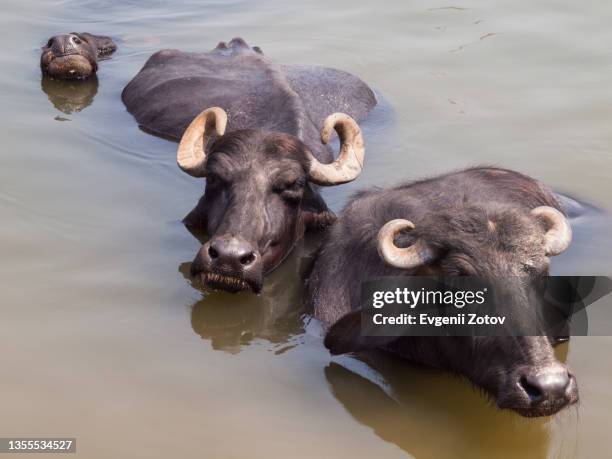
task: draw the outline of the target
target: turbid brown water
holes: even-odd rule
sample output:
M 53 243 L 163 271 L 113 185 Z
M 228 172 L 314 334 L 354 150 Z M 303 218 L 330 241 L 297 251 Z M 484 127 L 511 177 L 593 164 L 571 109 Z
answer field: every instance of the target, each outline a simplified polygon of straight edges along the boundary
M 303 328 L 299 274 L 309 259 L 303 246 L 270 278 L 262 296 L 199 293 L 184 275 L 199 243 L 179 222 L 196 202 L 203 184 L 178 171 L 174 160 L 175 144 L 142 133 L 120 102 L 120 91 L 151 53 L 163 47 L 208 51 L 219 41 L 241 36 L 279 62 L 323 64 L 353 72 L 373 86 L 385 101 L 364 127 L 368 144 L 366 170 L 355 183 L 325 191 L 326 200 L 337 211 L 352 191 L 371 185 L 385 185 L 485 162 L 521 170 L 567 193 L 605 209 L 611 207 L 612 118 L 612 5 L 605 1 L 512 2 L 492 1 L 439 2 L 269 1 L 32 1 L 5 1 L 0 22 L 0 121 L 3 145 L 0 172 L 0 280 L 0 371 L 0 436 L 77 436 L 79 458 L 400 457 L 603 457 L 610 454 L 612 339 L 600 337 L 576 338 L 560 349 L 579 379 L 581 404 L 553 418 L 528 420 L 500 411 L 463 381 L 382 356 L 366 361 L 329 357 L 314 326 Z M 110 34 L 120 47 L 112 59 L 101 63 L 97 83 L 59 85 L 42 80 L 38 67 L 39 47 L 53 34 L 72 31 Z M 612 249 L 608 217 L 601 213 L 576 220 L 574 247 L 553 261 L 553 272 L 565 274 L 611 274 Z

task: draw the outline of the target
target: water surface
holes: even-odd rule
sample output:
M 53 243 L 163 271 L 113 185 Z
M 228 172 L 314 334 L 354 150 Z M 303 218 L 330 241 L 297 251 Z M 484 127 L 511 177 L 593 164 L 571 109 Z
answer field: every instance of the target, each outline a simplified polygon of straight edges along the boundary
M 523 171 L 564 192 L 607 210 L 611 194 L 612 108 L 612 5 L 605 1 L 574 2 L 434 1 L 196 1 L 4 1 L 0 23 L 0 123 L 3 143 L 0 172 L 0 262 L 1 435 L 76 436 L 80 458 L 291 457 L 384 458 L 407 457 L 604 457 L 610 450 L 612 339 L 595 337 L 574 339 L 559 350 L 577 375 L 582 400 L 579 406 L 551 419 L 526 420 L 500 411 L 463 381 L 383 356 L 360 361 L 346 357 L 331 360 L 313 326 L 304 331 L 299 278 L 316 241 L 303 245 L 269 280 L 262 296 L 199 293 L 184 275 L 200 243 L 179 222 L 197 201 L 204 184 L 178 171 L 174 156 L 176 145 L 141 132 L 120 101 L 120 91 L 153 52 L 164 47 L 203 51 L 239 35 L 279 62 L 330 65 L 359 75 L 385 99 L 383 106 L 364 126 L 368 148 L 366 169 L 356 182 L 324 191 L 333 210 L 339 210 L 350 193 L 360 188 L 428 176 L 469 165 L 495 164 Z M 38 64 L 40 47 L 52 35 L 72 31 L 108 34 L 117 40 L 119 52 L 101 64 L 97 81 L 63 86 L 41 79 Z M 577 220 L 573 248 L 553 262 L 553 272 L 561 274 L 611 274 L 610 224 L 605 213 Z

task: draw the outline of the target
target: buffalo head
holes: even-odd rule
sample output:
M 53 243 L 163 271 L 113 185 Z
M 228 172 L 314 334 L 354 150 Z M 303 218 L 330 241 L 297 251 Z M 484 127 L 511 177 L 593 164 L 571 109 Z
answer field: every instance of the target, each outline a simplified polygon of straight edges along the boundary
M 44 74 L 56 79 L 85 79 L 95 74 L 98 67 L 97 62 L 99 57 L 110 54 L 116 50 L 116 45 L 109 37 L 93 35 L 88 33 L 70 33 L 51 37 L 42 49 L 41 60 L 41 69 Z
M 454 276 L 473 276 L 489 281 L 495 285 L 496 304 L 513 311 L 520 319 L 533 317 L 534 287 L 549 273 L 549 258 L 565 251 L 572 240 L 572 231 L 564 215 L 553 207 L 543 206 L 527 211 L 514 207 L 489 207 L 465 205 L 431 212 L 420 219 L 418 225 L 403 219 L 392 220 L 385 224 L 378 233 L 378 253 L 388 266 L 408 271 L 411 275 Z M 344 316 L 329 329 L 325 343 L 332 353 L 343 353 L 383 346 L 409 359 L 436 367 L 448 369 L 465 376 L 496 399 L 498 407 L 511 409 L 524 416 L 539 416 L 550 415 L 578 400 L 577 382 L 567 367 L 556 359 L 553 351 L 554 337 L 536 336 L 497 337 L 491 336 L 369 338 L 360 334 L 359 310 Z
M 244 290 L 261 291 L 264 274 L 275 268 L 285 257 L 308 228 L 327 225 L 334 219 L 313 185 L 331 186 L 354 180 L 361 172 L 364 156 L 364 147 L 361 132 L 355 121 L 347 115 L 338 113 L 331 115 L 325 120 L 321 135 L 322 143 L 327 144 L 334 129 L 342 140 L 338 160 L 329 164 L 320 163 L 308 147 L 297 137 L 284 133 L 247 129 L 225 133 L 227 115 L 222 109 L 214 107 L 204 111 L 193 120 L 183 135 L 177 153 L 177 162 L 182 170 L 195 177 L 206 177 L 205 194 L 186 223 L 197 219 L 210 238 L 201 248 L 193 261 L 191 270 L 192 276 L 199 276 L 206 286 L 233 292 Z M 210 140 L 213 133 L 217 139 Z

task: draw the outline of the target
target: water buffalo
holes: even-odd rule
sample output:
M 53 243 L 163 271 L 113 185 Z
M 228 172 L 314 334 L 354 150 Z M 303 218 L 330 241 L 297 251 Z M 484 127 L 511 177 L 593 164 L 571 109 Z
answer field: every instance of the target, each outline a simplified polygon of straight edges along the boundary
M 317 185 L 329 186 L 349 182 L 357 177 L 363 166 L 364 147 L 361 132 L 356 122 L 363 119 L 376 103 L 375 95 L 361 80 L 345 72 L 316 66 L 280 65 L 268 59 L 258 47 L 251 48 L 242 39 L 236 38 L 206 53 L 191 53 L 174 50 L 163 50 L 155 53 L 123 91 L 122 98 L 129 112 L 133 114 L 143 130 L 173 140 L 180 140 L 176 161 L 182 170 L 195 177 L 206 177 L 205 191 L 198 204 L 184 220 L 187 226 L 204 230 L 209 237 L 196 256 L 191 267 L 191 274 L 207 286 L 233 292 L 244 290 L 261 291 L 263 276 L 279 264 L 308 229 L 324 227 L 335 219 L 318 193 Z M 336 162 L 327 144 L 335 128 L 340 138 L 340 152 Z
M 555 196 L 538 182 L 519 173 L 499 168 L 482 167 L 469 169 L 388 189 L 361 192 L 353 198 L 330 230 L 308 280 L 307 303 L 312 313 L 327 329 L 325 344 L 333 354 L 381 348 L 413 361 L 461 374 L 495 398 L 499 407 L 513 410 L 525 416 L 550 415 L 579 399 L 575 377 L 555 358 L 552 345 L 555 340 L 544 336 L 507 337 L 371 337 L 360 335 L 360 284 L 368 278 L 405 275 L 477 276 L 486 280 L 506 279 L 505 284 L 513 293 L 510 308 L 530 308 L 525 291 L 528 280 L 549 274 L 549 258 L 567 250 L 571 240 L 571 229 Z
M 49 39 L 44 47 L 43 45 L 40 64 L 43 74 L 53 78 L 62 79 L 84 79 L 96 74 L 98 67 L 97 62 L 100 57 L 107 56 L 116 51 L 117 47 L 111 38 L 106 36 L 93 35 L 89 33 L 70 33 L 55 36 Z

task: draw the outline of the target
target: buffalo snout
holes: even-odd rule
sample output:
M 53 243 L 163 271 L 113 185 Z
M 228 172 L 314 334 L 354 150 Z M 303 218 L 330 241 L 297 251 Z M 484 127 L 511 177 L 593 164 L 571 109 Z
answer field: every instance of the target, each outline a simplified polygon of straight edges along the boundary
M 512 409 L 527 417 L 552 415 L 564 408 L 578 401 L 578 390 L 575 378 L 568 370 L 566 366 L 558 362 L 554 362 L 544 367 L 537 369 L 527 367 L 519 368 L 512 373 L 509 383 L 509 388 L 498 397 L 498 405 L 503 408 Z
M 262 258 L 258 250 L 254 248 L 252 244 L 242 238 L 228 235 L 214 237 L 202 246 L 192 264 L 191 271 L 193 277 L 199 276 L 205 286 L 216 289 L 221 289 L 232 292 L 236 292 L 244 290 L 251 290 L 258 293 L 261 289 L 263 275 Z
M 44 48 L 41 57 L 41 67 L 44 73 L 53 78 L 64 79 L 83 79 L 89 77 L 95 73 L 97 69 L 97 51 L 92 44 L 84 40 L 75 34 L 65 34 L 56 36 L 50 39 Z
M 71 34 L 61 35 L 53 37 L 49 41 L 50 48 L 56 56 L 61 56 L 73 54 L 77 53 L 78 50 L 83 44 L 82 40 L 78 37 Z
M 41 62 L 41 68 L 44 74 L 54 79 L 69 80 L 78 80 L 88 78 L 96 74 L 98 57 L 104 55 L 108 55 L 114 52 L 117 47 L 110 37 L 95 35 L 88 33 L 70 33 L 55 36 L 49 39 L 46 45 L 42 47 Z

